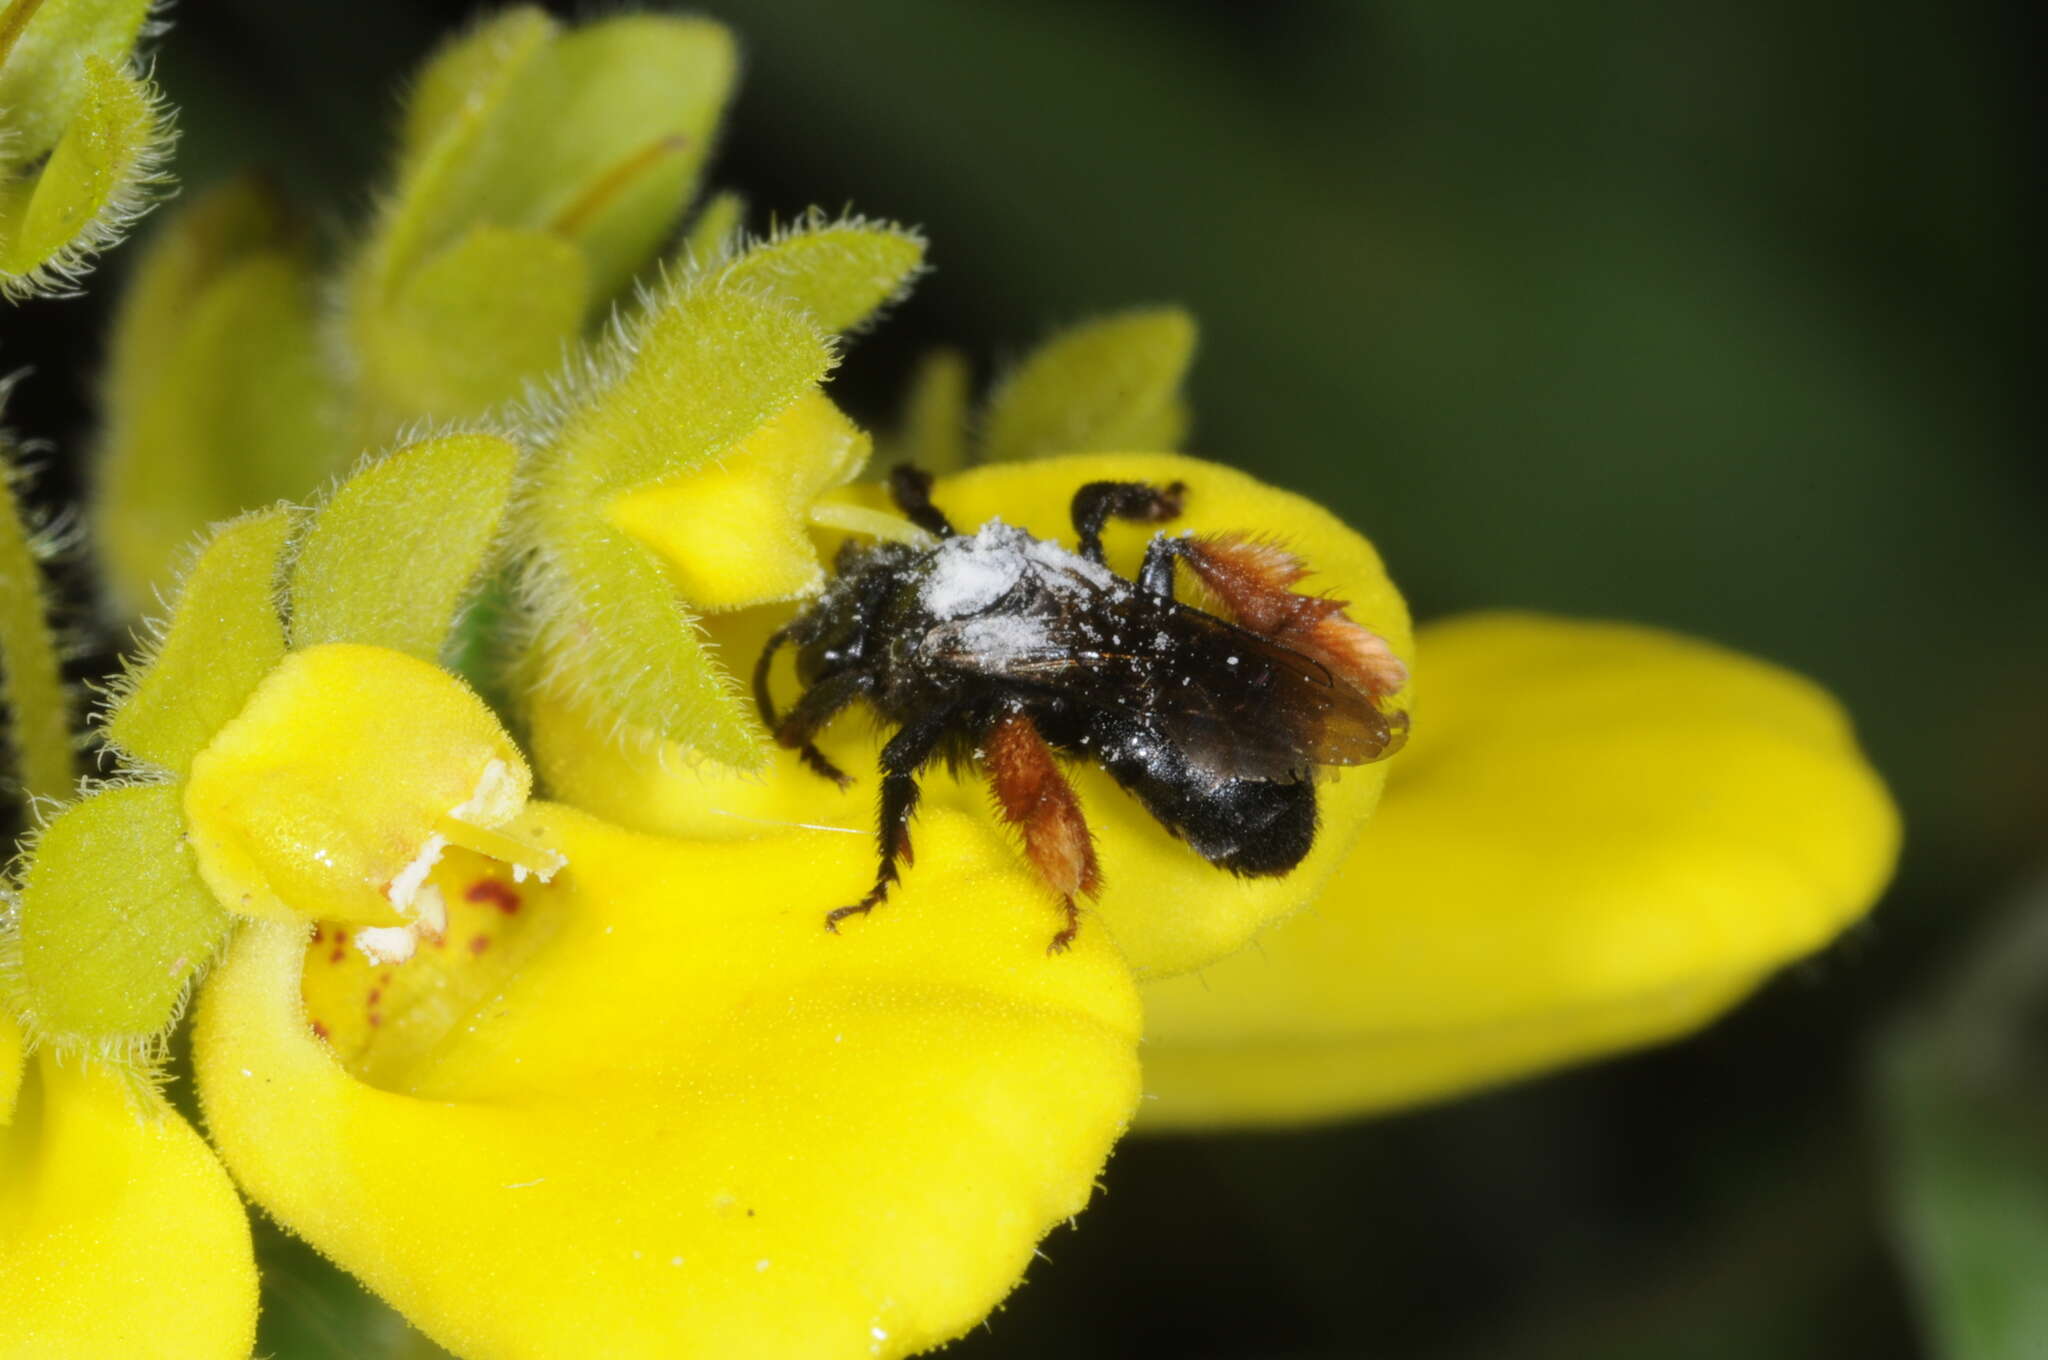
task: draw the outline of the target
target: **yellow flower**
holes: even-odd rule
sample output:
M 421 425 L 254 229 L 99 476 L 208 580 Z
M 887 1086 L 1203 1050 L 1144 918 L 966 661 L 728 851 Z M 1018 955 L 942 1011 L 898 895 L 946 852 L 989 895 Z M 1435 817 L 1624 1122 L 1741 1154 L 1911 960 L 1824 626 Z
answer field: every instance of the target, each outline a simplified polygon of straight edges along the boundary
M 197 869 L 219 901 L 240 914 L 286 920 L 320 919 L 385 927 L 401 925 L 423 904 L 422 885 L 442 847 L 452 843 L 499 850 L 502 857 L 536 873 L 553 873 L 559 860 L 493 833 L 524 807 L 531 782 L 525 761 L 491 711 L 469 690 L 430 664 L 385 648 L 333 643 L 291 653 L 267 675 L 238 715 L 194 758 L 183 799 Z
M 368 969 L 333 934 L 270 921 L 245 928 L 203 993 L 194 1053 L 209 1129 L 235 1177 L 265 1209 L 367 1283 L 440 1343 L 464 1355 L 902 1355 L 935 1346 L 975 1325 L 1017 1281 L 1039 1236 L 1080 1209 L 1137 1100 L 1137 1002 L 1126 969 L 1099 933 L 1057 961 L 1045 958 L 1043 902 L 1013 857 L 958 814 L 938 813 L 923 828 L 932 866 L 925 894 L 857 939 L 819 929 L 817 884 L 861 872 L 863 845 L 796 828 L 744 844 L 668 840 L 622 831 L 560 806 L 536 805 L 516 831 L 562 849 L 570 864 L 552 884 L 516 883 L 484 859 L 453 851 L 434 877 L 451 910 L 445 942 L 397 969 Z
M 542 874 L 558 868 L 558 857 L 493 832 L 523 806 L 531 782 L 523 758 L 482 701 L 432 663 L 490 548 L 511 487 L 515 450 L 492 436 L 452 435 L 419 443 L 369 466 L 338 488 L 288 553 L 293 516 L 281 507 L 223 525 L 196 558 L 154 651 L 130 670 L 103 719 L 105 738 L 134 776 L 80 797 L 50 820 L 21 872 L 20 939 L 27 1012 L 38 1035 L 72 1048 L 150 1059 L 178 1013 L 189 983 L 221 946 L 239 915 L 369 922 L 365 948 L 405 953 L 439 908 L 420 883 L 444 845 L 463 844 Z M 288 618 L 280 615 L 274 586 L 284 560 L 290 563 Z
M 1040 1236 L 1081 1209 L 1138 1100 L 1136 987 L 1105 935 L 1048 961 L 1039 889 L 1014 856 L 958 816 L 928 826 L 933 904 L 853 941 L 820 930 L 814 878 L 860 864 L 861 845 L 802 827 L 740 847 L 646 838 L 560 806 L 529 805 L 526 761 L 478 698 L 433 662 L 509 492 L 510 449 L 484 436 L 445 436 L 373 464 L 339 488 L 295 542 L 281 510 L 225 525 L 196 560 L 163 638 L 111 706 L 107 739 L 153 778 L 97 791 L 63 810 L 39 840 L 22 876 L 22 975 L 41 1047 L 22 1108 L 80 1113 L 21 1120 L 0 1155 L 19 1202 L 0 1197 L 0 1240 L 22 1242 L 17 1284 L 36 1328 L 110 1355 L 142 1315 L 95 1306 L 117 1284 L 157 1298 L 158 1239 L 181 1251 L 248 1254 L 246 1224 L 206 1147 L 153 1097 L 146 1123 L 123 1106 L 120 1073 L 56 1068 L 57 1054 L 151 1055 L 195 973 L 225 950 L 203 993 L 194 1057 L 213 1141 L 249 1195 L 444 1342 L 467 1353 L 555 1355 L 589 1349 L 596 1318 L 607 1352 L 904 1355 L 964 1333 L 1014 1287 Z M 165 1298 L 200 1353 L 247 1351 L 250 1271 L 230 1264 L 215 1286 Z M 130 1167 L 105 1210 L 80 1199 L 91 1167 Z M 11 1023 L 0 1056 L 10 1095 L 21 1061 Z M 290 563 L 286 609 L 272 594 L 280 563 Z M 119 1239 L 67 1238 L 57 1220 Z M 153 1217 L 172 1214 L 181 1231 L 152 1233 Z
M 703 648 L 698 618 L 707 612 L 794 598 L 820 586 L 824 571 L 807 534 L 820 493 L 858 474 L 871 444 L 819 389 L 833 362 L 832 334 L 862 321 L 906 287 L 922 260 L 922 240 L 897 228 L 814 219 L 736 256 L 695 266 L 654 295 L 530 413 L 540 451 L 520 519 L 531 563 L 523 584 L 536 636 L 525 679 L 532 692 L 580 712 L 608 744 L 644 748 L 677 740 L 738 767 L 758 764 L 763 752 L 730 683 Z
M 1682 637 L 1643 628 L 1500 613 L 1466 617 L 1423 629 L 1418 644 L 1427 679 L 1409 748 L 1396 760 L 1384 804 L 1333 883 L 1308 912 L 1261 937 L 1259 948 L 1147 989 L 1146 1124 L 1155 1129 L 1298 1123 L 1397 1107 L 1684 1033 L 1736 1004 L 1781 965 L 1821 947 L 1868 909 L 1890 876 L 1900 829 L 1884 787 L 1859 753 L 1840 707 L 1818 687 L 1775 667 Z
M 201 1138 L 153 1092 L 142 1098 L 122 1075 L 87 1063 L 60 1063 L 48 1048 L 24 1060 L 19 1030 L 0 1008 L 0 1311 L 8 1354 L 89 1358 L 106 1356 L 235 1357 L 248 1355 L 256 1332 L 256 1272 L 246 1219 L 229 1179 Z

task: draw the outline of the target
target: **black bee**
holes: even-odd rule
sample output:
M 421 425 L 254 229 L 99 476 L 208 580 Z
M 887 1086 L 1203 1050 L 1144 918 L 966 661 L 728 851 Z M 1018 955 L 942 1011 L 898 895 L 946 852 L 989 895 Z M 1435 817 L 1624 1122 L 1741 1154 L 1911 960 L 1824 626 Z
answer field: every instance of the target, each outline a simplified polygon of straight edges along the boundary
M 1067 919 L 1050 947 L 1062 951 L 1078 929 L 1077 895 L 1095 897 L 1101 885 L 1091 835 L 1053 753 L 1098 763 L 1159 822 L 1211 863 L 1244 876 L 1284 875 L 1306 856 L 1316 832 L 1315 766 L 1365 764 L 1393 753 L 1405 738 L 1406 715 L 1382 705 L 1406 680 L 1382 639 L 1342 615 L 1343 602 L 1292 592 L 1306 568 L 1288 552 L 1260 539 L 1155 534 L 1134 582 L 1105 566 L 1100 533 L 1110 517 L 1160 524 L 1181 513 L 1185 486 L 1102 481 L 1081 486 L 1071 504 L 1077 552 L 994 519 L 970 536 L 960 535 L 929 499 L 930 477 L 906 466 L 893 471 L 890 490 L 906 517 L 940 541 L 928 549 L 899 542 L 845 545 L 825 594 L 768 640 L 754 671 L 754 692 L 766 726 L 813 770 L 845 786 L 852 781 L 813 745 L 813 737 L 854 700 L 864 700 L 897 728 L 880 753 L 879 872 L 861 900 L 827 914 L 827 928 L 879 905 L 912 855 L 909 834 L 921 771 L 940 756 L 987 771 L 1002 815 L 1021 830 L 1030 859 L 1061 898 Z M 804 694 L 780 719 L 768 686 L 772 659 L 783 644 L 795 644 Z M 1236 617 L 1233 623 L 1174 599 L 1175 561 L 1185 561 Z

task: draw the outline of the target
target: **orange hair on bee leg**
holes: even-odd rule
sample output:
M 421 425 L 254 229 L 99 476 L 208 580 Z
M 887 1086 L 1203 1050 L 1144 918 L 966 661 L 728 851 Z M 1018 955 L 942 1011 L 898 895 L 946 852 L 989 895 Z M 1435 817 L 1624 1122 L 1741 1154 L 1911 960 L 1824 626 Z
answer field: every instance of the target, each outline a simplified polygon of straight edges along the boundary
M 1407 683 L 1407 668 L 1392 653 L 1384 638 L 1345 616 L 1346 601 L 1298 593 L 1292 588 L 1310 572 L 1303 559 L 1274 541 L 1237 535 L 1216 535 L 1189 539 L 1183 555 L 1200 580 L 1226 607 L 1242 627 L 1310 655 L 1365 694 L 1380 696 L 1396 693 Z
M 1100 891 L 1100 873 L 1092 837 L 1076 794 L 1060 770 L 1052 752 L 1028 716 L 1014 713 L 996 725 L 982 745 L 981 754 L 1000 815 L 1022 833 L 1027 856 L 1045 882 L 1066 901 L 1066 910 L 1073 912 L 1072 899 L 1077 895 L 1093 897 Z

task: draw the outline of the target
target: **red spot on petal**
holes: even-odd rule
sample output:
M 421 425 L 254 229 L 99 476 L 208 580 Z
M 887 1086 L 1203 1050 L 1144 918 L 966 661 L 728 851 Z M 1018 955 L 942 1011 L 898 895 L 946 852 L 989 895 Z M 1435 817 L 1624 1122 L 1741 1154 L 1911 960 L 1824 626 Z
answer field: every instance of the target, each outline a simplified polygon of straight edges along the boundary
M 366 999 L 366 1004 L 373 1006 L 380 1000 L 383 993 L 383 987 L 377 987 L 371 989 L 368 993 Z
M 464 892 L 465 899 L 471 902 L 493 904 L 505 915 L 517 914 L 521 905 L 520 895 L 509 885 L 500 880 L 487 878 L 476 881 Z
M 330 1032 L 324 1023 L 316 1019 L 311 1022 L 311 1031 L 319 1038 L 324 1041 L 330 1038 Z
M 368 1024 L 373 1027 L 381 1026 L 381 1015 L 375 1011 L 370 1011 L 367 1016 Z
M 471 938 L 468 945 L 469 951 L 472 955 L 481 955 L 487 950 L 490 944 L 490 939 L 487 935 L 478 934 Z

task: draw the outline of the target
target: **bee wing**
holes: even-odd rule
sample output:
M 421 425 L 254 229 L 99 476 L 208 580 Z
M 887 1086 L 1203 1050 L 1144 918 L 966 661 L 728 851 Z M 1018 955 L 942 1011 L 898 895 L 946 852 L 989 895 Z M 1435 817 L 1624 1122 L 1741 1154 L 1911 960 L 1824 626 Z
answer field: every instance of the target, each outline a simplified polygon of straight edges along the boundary
M 1395 752 L 1405 738 L 1405 714 L 1383 714 L 1371 697 L 1338 679 L 1322 664 L 1290 648 L 1190 608 L 1182 625 L 1201 637 L 1180 642 L 1177 675 L 1149 709 L 1163 737 L 1175 743 L 1192 764 L 1219 776 L 1275 780 L 1309 779 L 1314 765 L 1344 766 L 1371 763 Z
M 925 638 L 926 656 L 950 668 L 1039 688 L 1070 701 L 1141 716 L 1193 766 L 1220 777 L 1286 781 L 1308 779 L 1314 766 L 1367 764 L 1394 752 L 1405 736 L 1405 715 L 1382 713 L 1370 697 L 1335 678 L 1326 667 L 1298 652 L 1188 606 L 1148 596 L 1110 596 L 1106 592 L 1077 604 L 1070 597 L 1041 609 L 943 622 Z

